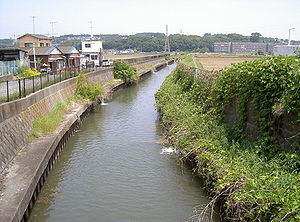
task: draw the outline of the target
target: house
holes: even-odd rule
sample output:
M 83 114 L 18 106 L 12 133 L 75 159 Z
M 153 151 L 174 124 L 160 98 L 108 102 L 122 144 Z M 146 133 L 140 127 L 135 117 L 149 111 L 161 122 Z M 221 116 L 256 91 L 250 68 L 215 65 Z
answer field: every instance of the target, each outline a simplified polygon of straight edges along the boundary
M 44 35 L 36 34 L 28 34 L 28 33 L 18 38 L 19 42 L 19 47 L 24 47 L 29 48 L 36 47 L 34 48 L 43 47 L 51 47 L 52 45 L 52 40 L 48 37 Z
M 33 49 L 34 48 L 29 48 L 28 53 L 31 63 L 31 67 L 34 67 L 34 57 L 35 57 L 37 69 L 41 71 L 46 71 L 50 69 L 56 73 L 60 70 L 64 68 L 65 68 L 65 58 L 66 58 L 60 50 L 55 46 L 50 46 L 52 47 L 41 47 Z
M 96 66 L 100 66 L 102 62 L 103 49 L 102 45 L 102 41 L 93 40 L 89 40 L 87 41 L 82 41 L 82 53 L 83 57 L 81 59 L 81 64 L 89 65 L 87 64 L 92 63 Z
M 19 48 L 0 48 L 0 75 L 5 75 L 13 73 L 17 71 L 20 66 L 25 66 L 29 67 L 29 63 L 27 51 Z
M 70 68 L 70 69 L 75 67 L 79 67 L 80 65 L 80 54 L 78 49 L 74 46 L 60 46 L 56 47 L 62 52 L 63 56 L 65 56 L 65 60 L 66 68 Z
M 14 61 L 18 60 L 22 63 L 27 57 L 27 51 L 23 49 L 19 48 L 0 48 L 0 61 Z

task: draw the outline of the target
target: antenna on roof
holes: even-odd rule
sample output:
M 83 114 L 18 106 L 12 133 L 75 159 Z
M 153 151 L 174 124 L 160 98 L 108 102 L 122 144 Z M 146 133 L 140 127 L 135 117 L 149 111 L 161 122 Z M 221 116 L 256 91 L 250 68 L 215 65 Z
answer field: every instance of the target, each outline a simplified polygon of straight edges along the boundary
M 31 16 L 31 17 L 33 20 L 33 34 L 35 34 L 35 18 L 38 18 L 35 16 Z
M 91 39 L 93 39 L 93 33 L 92 32 L 93 26 L 92 26 L 93 21 L 90 21 L 88 22 L 92 25 L 90 27 L 91 31 Z

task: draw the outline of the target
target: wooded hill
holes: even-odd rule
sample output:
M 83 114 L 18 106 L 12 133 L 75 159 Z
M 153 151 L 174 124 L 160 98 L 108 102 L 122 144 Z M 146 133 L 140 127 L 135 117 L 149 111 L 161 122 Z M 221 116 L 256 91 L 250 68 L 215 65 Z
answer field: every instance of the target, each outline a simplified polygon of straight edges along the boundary
M 234 33 L 230 34 L 213 34 L 207 33 L 203 36 L 174 34 L 169 36 L 170 45 L 171 51 L 184 51 L 207 52 L 213 51 L 213 42 L 248 42 L 250 41 L 255 42 L 277 42 L 288 41 L 283 39 L 262 37 L 260 33 L 252 33 L 251 36 L 246 36 Z M 161 33 L 138 33 L 134 35 L 103 34 L 99 35 L 94 35 L 94 39 L 101 39 L 103 42 L 103 49 L 114 49 L 118 50 L 133 49 L 138 51 L 149 52 L 155 51 L 158 52 L 164 51 L 165 41 L 165 34 Z M 81 50 L 81 41 L 90 38 L 89 34 L 75 35 L 71 34 L 69 35 L 63 35 L 55 38 L 55 43 L 64 46 L 70 46 L 75 45 Z M 0 48 L 6 47 L 17 46 L 13 39 L 0 39 Z

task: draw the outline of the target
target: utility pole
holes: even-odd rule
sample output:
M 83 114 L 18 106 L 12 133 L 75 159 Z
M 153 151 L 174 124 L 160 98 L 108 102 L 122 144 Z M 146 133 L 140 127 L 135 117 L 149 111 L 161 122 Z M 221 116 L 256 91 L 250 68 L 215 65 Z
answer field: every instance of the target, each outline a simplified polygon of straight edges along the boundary
M 36 55 L 35 50 L 35 43 L 33 43 L 33 51 L 34 63 L 34 67 L 36 71 L 36 57 L 35 53 Z
M 31 16 L 31 17 L 33 21 L 33 34 L 35 34 L 35 20 L 36 16 Z
M 166 33 L 165 48 L 165 52 L 170 52 L 170 45 L 168 35 L 168 25 L 166 25 Z
M 92 25 L 93 21 L 89 21 L 89 22 L 91 25 L 90 24 L 91 34 L 91 39 L 93 39 L 93 35 L 92 31 L 93 27 Z
M 290 40 L 291 42 L 290 38 L 291 34 L 290 35 L 291 31 L 292 30 L 296 28 L 290 28 L 289 30 L 289 34 L 288 45 L 290 45 Z
M 58 22 L 52 22 L 54 21 L 50 22 L 50 23 L 52 27 L 52 36 L 55 44 L 55 37 L 54 34 L 55 36 L 54 31 L 54 24 Z

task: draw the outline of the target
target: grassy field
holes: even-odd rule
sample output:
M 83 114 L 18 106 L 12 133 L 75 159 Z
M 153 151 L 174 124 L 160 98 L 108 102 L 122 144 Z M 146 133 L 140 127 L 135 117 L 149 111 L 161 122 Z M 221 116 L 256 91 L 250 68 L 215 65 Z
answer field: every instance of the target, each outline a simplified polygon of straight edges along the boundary
M 186 54 L 180 57 L 181 61 L 181 62 L 191 67 L 202 69 L 203 69 L 203 67 L 198 57 L 193 54 Z
M 251 61 L 253 60 L 263 58 L 259 56 L 242 56 L 234 55 L 230 56 L 222 55 L 196 55 L 197 60 L 200 62 L 205 70 L 220 70 L 227 66 L 229 66 L 233 63 L 238 63 L 246 61 Z
M 143 57 L 146 56 L 157 55 L 160 53 L 156 54 L 148 54 L 144 53 L 146 54 L 142 53 L 144 54 L 125 54 L 121 55 L 115 54 L 104 54 L 104 59 L 113 59 L 111 60 L 120 59 L 130 59 Z

